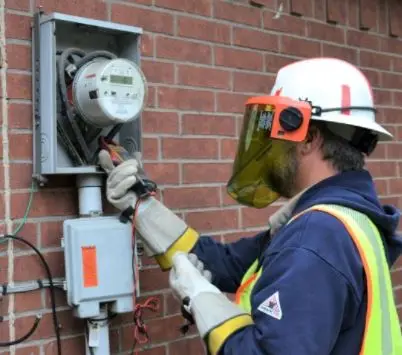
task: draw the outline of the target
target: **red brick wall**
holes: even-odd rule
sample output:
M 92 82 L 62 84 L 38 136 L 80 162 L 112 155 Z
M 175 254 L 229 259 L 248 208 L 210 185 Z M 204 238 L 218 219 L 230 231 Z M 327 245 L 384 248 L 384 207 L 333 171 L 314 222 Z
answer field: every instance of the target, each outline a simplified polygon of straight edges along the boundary
M 229 1 L 215 0 L 145 0 L 112 2 L 97 0 L 43 0 L 41 4 L 46 12 L 55 11 L 142 26 L 145 31 L 142 41 L 142 65 L 150 84 L 148 107 L 144 116 L 144 151 L 147 172 L 160 184 L 162 200 L 201 232 L 208 232 L 224 242 L 262 229 L 272 209 L 257 211 L 235 205 L 225 194 L 225 183 L 228 179 L 235 150 L 244 101 L 248 96 L 269 92 L 277 68 L 296 59 L 313 56 L 334 56 L 346 59 L 360 66 L 372 82 L 380 112 L 378 119 L 397 137 L 394 143 L 380 145 L 368 165 L 376 179 L 379 193 L 384 201 L 401 206 L 402 190 L 401 138 L 402 62 L 402 7 L 397 0 L 292 0 Z M 32 152 L 30 28 L 35 0 L 5 0 L 5 18 L 0 20 L 5 29 L 5 46 L 2 50 L 1 91 L 2 142 L 8 137 L 9 144 L 2 147 L 0 215 L 3 221 L 1 229 L 10 231 L 21 221 L 28 201 L 32 167 Z M 77 198 L 72 179 L 59 179 L 49 187 L 35 194 L 27 222 L 20 234 L 39 247 L 49 262 L 55 277 L 62 277 L 64 273 L 62 254 L 59 245 L 62 219 L 77 214 Z M 141 274 L 142 293 L 157 295 L 163 303 L 159 314 L 148 316 L 153 349 L 143 353 L 150 355 L 202 353 L 198 339 L 183 340 L 176 331 L 182 319 L 168 289 L 167 277 L 148 261 Z M 28 330 L 38 309 L 46 312 L 38 331 L 12 354 L 52 355 L 56 353 L 47 291 L 36 291 L 21 295 L 6 297 L 0 302 L 0 315 L 16 317 L 15 324 L 0 322 L 0 341 L 8 339 L 10 329 L 18 337 Z M 34 280 L 45 276 L 38 260 L 28 248 L 2 246 L 0 257 L 0 282 Z M 64 295 L 58 292 L 58 302 L 65 354 L 84 354 L 82 322 L 74 319 L 66 306 Z M 129 315 L 113 320 L 111 335 L 113 353 L 121 353 L 130 350 L 132 330 Z M 398 301 L 402 307 L 402 261 L 393 274 Z M 279 19 L 272 18 L 282 3 L 282 13 Z

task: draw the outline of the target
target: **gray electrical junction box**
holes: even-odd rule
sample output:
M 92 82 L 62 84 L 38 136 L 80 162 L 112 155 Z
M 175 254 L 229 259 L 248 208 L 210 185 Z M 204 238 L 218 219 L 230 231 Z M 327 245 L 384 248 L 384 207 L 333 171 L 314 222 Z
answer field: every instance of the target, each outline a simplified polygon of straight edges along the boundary
M 109 51 L 119 58 L 128 59 L 140 67 L 140 58 L 139 41 L 142 29 L 137 27 L 67 15 L 59 13 L 46 14 L 38 12 L 35 16 L 32 32 L 33 70 L 33 109 L 34 121 L 33 172 L 34 178 L 43 183 L 47 182 L 49 176 L 60 174 L 88 174 L 99 173 L 94 161 L 83 164 L 75 163 L 66 147 L 66 143 L 61 131 L 63 120 L 67 120 L 60 104 L 61 96 L 59 87 L 60 81 L 58 69 L 58 61 L 64 50 L 73 48 L 86 53 L 97 51 Z M 130 153 L 141 150 L 141 123 L 139 118 L 114 128 L 113 139 L 122 145 Z M 105 135 L 111 132 L 111 127 L 107 127 L 82 133 L 88 147 L 87 154 L 94 157 L 99 146 L 96 136 Z M 75 144 L 70 144 L 73 150 Z
M 63 230 L 64 238 L 62 244 L 64 248 L 65 257 L 67 302 L 73 309 L 75 316 L 81 318 L 91 318 L 99 315 L 101 303 L 109 303 L 111 306 L 110 310 L 114 313 L 125 313 L 133 310 L 133 297 L 134 287 L 132 261 L 131 223 L 124 224 L 114 217 L 96 217 L 94 218 L 78 218 L 64 221 Z

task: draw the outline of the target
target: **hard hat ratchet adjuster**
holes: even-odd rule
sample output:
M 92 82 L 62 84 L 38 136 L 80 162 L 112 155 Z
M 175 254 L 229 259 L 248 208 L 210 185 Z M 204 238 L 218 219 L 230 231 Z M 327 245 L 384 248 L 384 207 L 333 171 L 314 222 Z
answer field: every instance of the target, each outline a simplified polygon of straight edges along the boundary
M 378 135 L 373 133 L 369 130 L 363 128 L 359 129 L 355 129 L 352 138 L 348 142 L 357 149 L 366 155 L 370 155 L 374 150 L 378 142 Z M 345 112 L 343 111 L 358 110 L 372 111 L 377 114 L 377 109 L 372 107 L 364 106 L 353 106 L 333 108 L 329 108 L 323 109 L 318 106 L 312 106 L 312 115 L 320 117 L 322 113 L 332 112 L 336 111 Z

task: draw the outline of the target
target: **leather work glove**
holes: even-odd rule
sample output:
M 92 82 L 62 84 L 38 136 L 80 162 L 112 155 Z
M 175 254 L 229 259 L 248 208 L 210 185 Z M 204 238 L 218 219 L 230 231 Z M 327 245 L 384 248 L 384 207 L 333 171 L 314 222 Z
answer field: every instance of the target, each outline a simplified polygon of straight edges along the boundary
M 189 252 L 194 246 L 199 238 L 199 234 L 191 228 L 180 218 L 162 203 L 151 195 L 140 202 L 137 212 L 133 222 L 149 256 L 154 256 L 162 270 L 169 270 L 172 265 L 172 257 L 178 251 Z M 113 162 L 107 150 L 101 150 L 98 157 L 99 166 L 108 174 L 106 185 L 106 192 L 107 200 L 118 209 L 125 212 L 129 207 L 134 208 L 138 199 L 137 195 L 129 188 L 136 183 L 139 171 L 142 167 L 141 159 L 139 154 L 131 159 L 125 161 L 118 166 L 114 166 Z
M 190 253 L 189 255 L 188 253 L 188 258 L 195 268 L 210 282 L 212 281 L 212 275 L 210 271 L 205 269 L 204 267 L 204 263 L 200 260 L 196 254 Z
M 134 207 L 137 201 L 137 197 L 135 193 L 129 190 L 137 181 L 136 175 L 138 174 L 140 168 L 142 168 L 141 156 L 138 154 L 131 159 L 125 161 L 116 167 L 114 165 L 109 153 L 105 150 L 101 150 L 98 157 L 100 166 L 108 173 L 108 176 L 106 184 L 106 196 L 108 201 L 115 207 L 121 211 L 125 211 L 129 207 Z
M 238 306 L 232 302 L 216 287 L 208 280 L 208 274 L 194 257 L 182 252 L 178 252 L 173 257 L 173 267 L 170 271 L 169 278 L 170 285 L 176 297 L 182 301 L 187 298 L 190 300 L 187 308 L 192 315 L 201 337 L 204 339 L 211 354 L 217 354 L 228 337 L 235 332 L 240 329 L 253 324 L 251 316 L 244 311 Z

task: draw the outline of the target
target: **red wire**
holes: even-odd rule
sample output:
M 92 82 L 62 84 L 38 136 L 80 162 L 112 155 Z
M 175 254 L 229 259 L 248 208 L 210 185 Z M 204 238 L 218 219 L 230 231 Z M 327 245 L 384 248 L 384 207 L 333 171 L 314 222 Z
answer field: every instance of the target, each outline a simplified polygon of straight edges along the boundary
M 144 309 L 147 309 L 153 312 L 157 312 L 159 309 L 159 299 L 155 297 L 149 297 L 144 303 L 140 304 L 136 304 L 134 312 L 134 318 L 135 328 L 134 332 L 135 340 L 140 344 L 144 344 L 148 342 L 149 338 L 147 331 L 147 327 L 142 318 Z M 141 339 L 141 334 L 143 336 Z
M 137 303 L 137 299 L 134 292 L 134 301 L 135 305 L 134 314 L 134 334 L 135 344 L 146 344 L 149 340 L 148 330 L 146 325 L 143 320 L 143 310 L 147 309 L 154 312 L 158 312 L 160 306 L 159 299 L 155 297 L 148 297 L 144 303 Z M 136 243 L 135 219 L 137 216 L 138 208 L 142 200 L 138 199 L 135 204 L 133 217 L 132 228 L 132 237 L 133 247 Z M 138 280 L 138 268 L 135 264 L 135 281 Z M 151 193 L 151 197 L 155 195 L 155 193 Z M 138 354 L 138 350 L 136 350 L 136 354 Z
M 142 318 L 143 310 L 146 309 L 157 312 L 159 308 L 159 299 L 153 297 L 149 297 L 143 304 L 137 303 L 135 292 L 133 299 L 135 305 L 134 312 L 134 332 L 135 346 L 137 343 L 142 344 L 148 343 L 149 337 L 147 328 Z M 105 137 L 102 136 L 100 140 L 101 148 L 108 150 L 111 157 L 113 161 L 115 160 L 119 163 L 124 160 L 121 156 L 119 152 L 118 146 L 106 142 Z M 135 253 L 136 238 L 135 219 L 137 216 L 138 208 L 143 199 L 138 198 L 135 205 L 134 210 L 132 225 L 132 248 Z M 135 265 L 134 271 L 135 283 L 138 279 L 138 268 L 136 262 Z M 156 192 L 153 192 L 149 195 L 154 196 Z M 143 336 L 141 339 L 141 334 Z

